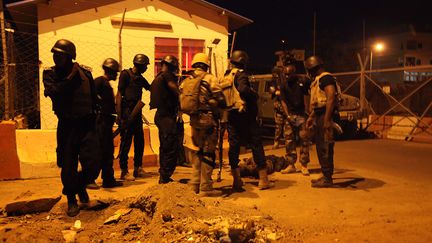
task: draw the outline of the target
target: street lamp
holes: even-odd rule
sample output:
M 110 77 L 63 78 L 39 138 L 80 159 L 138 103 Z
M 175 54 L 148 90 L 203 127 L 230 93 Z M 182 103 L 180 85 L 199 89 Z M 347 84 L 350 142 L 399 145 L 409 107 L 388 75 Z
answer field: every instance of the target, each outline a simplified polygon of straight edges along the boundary
M 372 46 L 370 54 L 370 71 L 372 71 L 373 61 L 373 51 L 380 52 L 382 52 L 385 48 L 384 44 L 381 42 L 377 42 L 379 43 L 376 43 Z M 370 77 L 372 80 L 372 72 L 370 72 Z

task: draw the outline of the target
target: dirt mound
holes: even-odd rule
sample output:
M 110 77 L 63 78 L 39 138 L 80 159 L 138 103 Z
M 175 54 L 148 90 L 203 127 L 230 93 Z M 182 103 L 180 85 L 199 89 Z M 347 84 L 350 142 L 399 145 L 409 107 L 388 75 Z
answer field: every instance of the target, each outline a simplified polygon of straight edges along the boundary
M 278 224 L 269 216 L 263 214 L 256 209 L 240 207 L 220 198 L 200 198 L 190 190 L 187 185 L 176 183 L 153 186 L 146 192 L 135 198 L 129 198 L 119 202 L 112 203 L 110 207 L 100 211 L 82 211 L 78 217 L 70 218 L 64 215 L 64 205 L 55 207 L 50 213 L 29 216 L 4 218 L 5 225 L 14 225 L 7 229 L 3 227 L 0 240 L 11 241 L 57 241 L 63 238 L 62 231 L 72 235 L 79 242 L 117 242 L 126 241 L 159 242 L 256 242 L 283 241 L 284 234 Z M 72 227 L 78 218 L 82 227 L 78 229 Z

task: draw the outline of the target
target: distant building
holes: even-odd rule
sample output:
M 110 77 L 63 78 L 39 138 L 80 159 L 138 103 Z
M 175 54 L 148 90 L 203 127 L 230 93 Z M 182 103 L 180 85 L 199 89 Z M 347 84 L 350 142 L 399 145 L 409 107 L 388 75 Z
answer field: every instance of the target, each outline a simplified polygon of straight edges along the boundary
M 372 46 L 376 43 L 382 43 L 385 48 L 381 51 L 372 50 L 372 69 L 378 69 L 400 67 L 408 67 L 426 65 L 432 65 L 432 33 L 418 33 L 414 31 L 409 31 L 393 34 L 385 35 L 370 39 L 370 46 Z M 378 80 L 392 83 L 397 82 L 413 82 L 422 81 L 432 77 L 432 70 L 430 67 L 429 69 L 400 71 L 387 73 L 381 73 L 373 74 L 373 77 Z

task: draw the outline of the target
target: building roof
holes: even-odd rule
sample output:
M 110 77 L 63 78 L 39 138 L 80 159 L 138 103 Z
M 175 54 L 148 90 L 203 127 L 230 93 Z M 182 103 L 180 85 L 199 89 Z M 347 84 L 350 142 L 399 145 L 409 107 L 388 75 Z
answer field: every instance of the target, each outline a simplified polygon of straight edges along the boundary
M 229 26 L 228 26 L 230 30 L 234 30 L 240 28 L 249 24 L 253 23 L 253 20 L 243 16 L 224 8 L 204 0 L 190 0 L 197 3 L 214 10 L 219 11 L 220 11 L 220 14 L 225 15 L 227 15 L 229 19 Z
M 189 0 L 210 9 L 216 11 L 221 15 L 226 15 L 228 18 L 228 28 L 229 30 L 233 30 L 238 29 L 249 24 L 253 23 L 253 20 L 250 19 L 241 15 L 219 6 L 204 0 Z M 6 5 L 7 8 L 11 8 L 25 6 L 31 4 L 46 3 L 49 1 L 45 0 L 20 0 L 7 4 Z M 106 3 L 110 3 L 113 1 L 109 1 Z

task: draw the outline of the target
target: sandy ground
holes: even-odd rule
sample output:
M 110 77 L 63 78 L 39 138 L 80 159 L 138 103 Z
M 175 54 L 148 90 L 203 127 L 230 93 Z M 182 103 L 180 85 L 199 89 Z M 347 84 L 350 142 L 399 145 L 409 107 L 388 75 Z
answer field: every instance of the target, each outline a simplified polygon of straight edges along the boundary
M 275 188 L 263 191 L 258 190 L 256 180 L 246 179 L 245 193 L 231 193 L 229 187 L 231 180 L 228 170 L 224 169 L 221 182 L 214 185 L 224 191 L 224 196 L 216 199 L 202 199 L 205 205 L 222 205 L 224 209 L 219 209 L 210 214 L 235 215 L 245 216 L 270 215 L 272 227 L 278 228 L 286 236 L 278 241 L 285 242 L 432 242 L 432 159 L 432 145 L 383 140 L 342 141 L 336 145 L 335 159 L 336 163 L 335 187 L 327 189 L 315 189 L 310 187 L 310 179 L 318 177 L 319 173 L 315 150 L 311 151 L 311 177 L 305 177 L 298 173 L 286 175 L 276 173 L 270 177 L 277 183 Z M 102 225 L 103 221 L 119 208 L 125 206 L 129 199 L 158 188 L 157 181 L 157 168 L 148 168 L 151 177 L 127 183 L 124 187 L 113 189 L 102 189 L 89 192 L 92 199 L 105 199 L 112 198 L 120 201 L 109 208 L 99 212 L 83 211 L 76 218 L 69 218 L 63 214 L 67 204 L 64 197 L 49 213 L 42 213 L 38 215 L 0 218 L 0 241 L 15 242 L 18 235 L 27 229 L 32 231 L 33 237 L 31 241 L 57 241 L 62 240 L 61 230 L 72 226 L 77 219 L 81 220 L 84 230 L 78 234 L 78 242 L 108 240 L 96 234 L 122 230 Z M 13 201 L 59 196 L 61 189 L 60 178 L 44 178 L 44 179 L 0 181 L 0 208 Z M 178 182 L 167 185 L 173 188 L 159 188 L 162 191 L 174 188 L 174 192 L 188 190 L 184 184 L 190 176 L 190 169 L 179 166 L 173 178 Z M 123 236 L 112 236 L 111 242 L 122 240 L 133 241 L 145 238 L 145 234 L 134 238 L 133 232 Z M 195 195 L 185 192 L 181 200 L 191 201 L 198 200 Z M 271 150 L 267 147 L 266 154 L 283 155 L 285 149 Z M 145 230 L 155 231 L 154 227 Z M 197 217 L 206 216 L 201 213 Z M 186 241 L 186 237 L 178 241 Z M 130 215 L 137 215 L 135 211 Z M 271 225 L 266 222 L 262 225 Z

